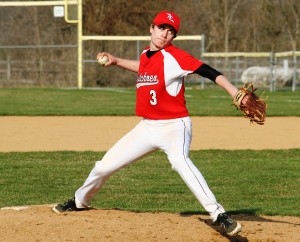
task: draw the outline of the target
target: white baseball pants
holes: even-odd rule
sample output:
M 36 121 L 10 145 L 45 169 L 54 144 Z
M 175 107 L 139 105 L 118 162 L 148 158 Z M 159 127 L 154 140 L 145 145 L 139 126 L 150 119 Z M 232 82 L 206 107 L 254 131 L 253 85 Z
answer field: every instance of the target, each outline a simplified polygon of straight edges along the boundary
M 189 152 L 192 135 L 192 124 L 189 117 L 169 120 L 150 120 L 144 119 L 139 122 L 135 128 L 134 128 L 117 142 L 104 156 L 101 160 L 96 162 L 94 167 L 82 187 L 77 190 L 75 194 L 77 207 L 82 207 L 89 206 L 90 201 L 101 188 L 105 182 L 113 173 L 137 160 L 146 154 L 159 149 L 164 151 L 167 155 L 168 159 L 171 164 L 173 169 L 177 171 L 183 180 L 215 222 L 219 213 L 225 212 L 223 207 L 217 202 L 215 197 L 209 188 L 204 178 L 200 172 L 189 158 Z

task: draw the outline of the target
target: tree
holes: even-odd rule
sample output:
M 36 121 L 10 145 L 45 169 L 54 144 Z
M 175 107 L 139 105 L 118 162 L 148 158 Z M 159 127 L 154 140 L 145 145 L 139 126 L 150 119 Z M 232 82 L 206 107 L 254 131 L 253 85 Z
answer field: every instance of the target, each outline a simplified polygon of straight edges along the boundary
M 232 0 L 234 1 L 228 0 L 222 0 L 223 10 L 223 15 L 224 33 L 224 51 L 227 52 L 229 51 L 229 37 L 231 29 L 232 23 L 234 19 L 236 12 L 241 2 L 241 0 Z
M 290 41 L 291 46 L 293 51 L 297 51 L 297 39 L 299 42 L 300 36 L 300 1 L 294 0 L 278 0 L 280 12 L 284 19 L 284 25 L 288 34 Z

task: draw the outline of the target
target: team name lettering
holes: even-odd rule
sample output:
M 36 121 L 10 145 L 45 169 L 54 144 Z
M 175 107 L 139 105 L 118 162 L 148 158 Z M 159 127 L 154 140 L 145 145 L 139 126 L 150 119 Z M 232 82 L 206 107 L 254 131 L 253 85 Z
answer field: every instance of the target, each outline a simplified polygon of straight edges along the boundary
M 138 76 L 136 83 L 136 87 L 138 88 L 142 86 L 150 85 L 154 85 L 158 83 L 159 83 L 159 81 L 157 75 L 147 75 L 147 72 L 145 72 L 145 73 Z

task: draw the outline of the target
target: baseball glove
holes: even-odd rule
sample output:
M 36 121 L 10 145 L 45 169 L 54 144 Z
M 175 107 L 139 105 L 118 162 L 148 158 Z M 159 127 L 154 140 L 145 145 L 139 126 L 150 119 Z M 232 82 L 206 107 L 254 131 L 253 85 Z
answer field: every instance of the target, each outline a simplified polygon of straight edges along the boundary
M 255 122 L 256 123 L 260 125 L 263 125 L 265 121 L 266 115 L 266 110 L 267 106 L 264 100 L 258 96 L 254 93 L 257 89 L 256 87 L 255 90 L 252 83 L 250 83 L 246 88 L 246 84 L 236 93 L 233 99 L 233 105 L 244 113 L 245 118 L 249 118 L 251 123 Z

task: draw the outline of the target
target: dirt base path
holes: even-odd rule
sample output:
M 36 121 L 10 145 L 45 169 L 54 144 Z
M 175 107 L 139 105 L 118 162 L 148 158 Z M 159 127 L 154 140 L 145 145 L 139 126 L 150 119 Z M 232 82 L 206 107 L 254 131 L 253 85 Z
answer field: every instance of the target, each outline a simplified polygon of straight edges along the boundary
M 74 150 L 83 151 L 87 150 L 96 151 L 104 151 L 110 148 L 114 143 L 139 122 L 140 118 L 136 117 L 0 117 L 0 152 L 19 151 L 31 151 Z M 222 117 L 192 117 L 193 125 L 193 140 L 191 146 L 191 150 L 208 149 L 279 149 L 300 148 L 300 117 L 282 118 L 268 118 L 266 123 L 262 126 L 251 124 L 246 119 L 239 117 L 234 118 Z
M 239 236 L 232 239 L 223 234 L 217 227 L 213 227 L 207 215 L 195 215 L 185 216 L 178 214 L 156 213 L 138 213 L 116 210 L 96 210 L 68 213 L 64 215 L 58 215 L 51 211 L 52 205 L 35 206 L 10 208 L 1 208 L 0 213 L 0 242 L 29 241 L 106 241 L 131 242 L 140 241 L 159 242 L 163 241 L 186 242 L 212 242 L 235 241 L 266 242 L 300 242 L 300 217 L 258 216 L 240 215 L 232 216 L 242 223 L 243 229 Z M 0 152 L 17 151 L 87 150 L 96 151 L 104 151 L 111 147 L 115 142 L 138 122 L 140 118 L 132 117 L 0 117 Z M 300 118 L 268 118 L 265 126 L 249 125 L 248 121 L 242 118 L 225 118 L 193 117 L 193 131 L 194 135 L 191 149 L 279 149 L 300 148 Z

